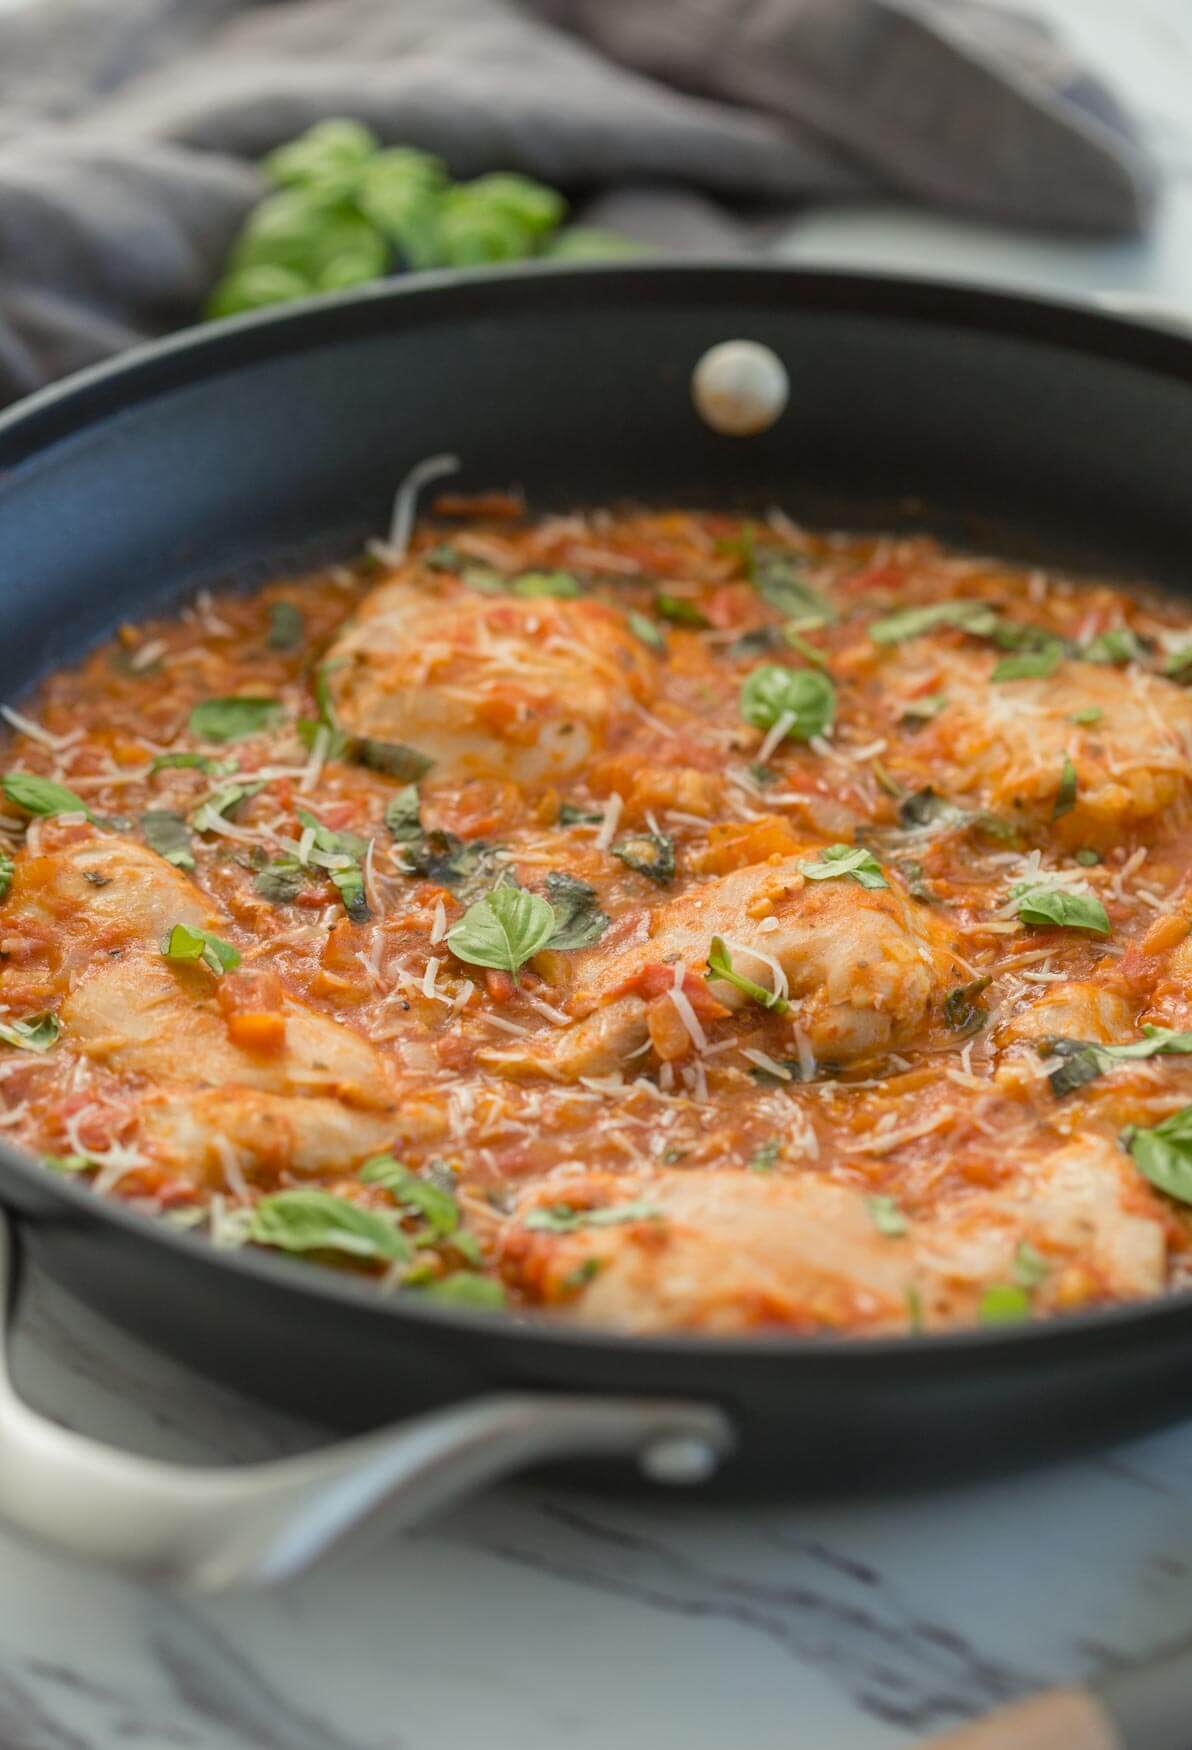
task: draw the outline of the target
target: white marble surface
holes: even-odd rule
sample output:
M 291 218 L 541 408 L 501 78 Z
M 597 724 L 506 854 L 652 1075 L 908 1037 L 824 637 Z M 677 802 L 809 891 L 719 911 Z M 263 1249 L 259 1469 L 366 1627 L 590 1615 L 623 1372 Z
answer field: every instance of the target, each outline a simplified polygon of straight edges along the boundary
M 594 1499 L 535 1486 L 493 1491 L 417 1534 L 391 1538 L 274 1593 L 201 1601 L 171 1599 L 67 1564 L 0 1534 L 0 1750 L 483 1750 L 631 1749 L 878 1750 L 906 1744 L 1031 1687 L 1104 1669 L 1192 1638 L 1192 1424 L 1077 1465 L 913 1501 L 728 1511 Z M 1192 0 L 1049 0 L 1048 8 L 1121 83 L 1145 115 L 1173 175 L 1155 236 L 1142 245 L 1062 244 L 960 226 L 890 208 L 808 218 L 787 243 L 793 258 L 909 267 L 1081 291 L 1134 289 L 1192 308 Z M 309 1432 L 216 1391 L 113 1331 L 50 1285 L 34 1279 L 19 1322 L 18 1377 L 30 1400 L 68 1424 L 166 1457 L 246 1460 L 304 1444 Z

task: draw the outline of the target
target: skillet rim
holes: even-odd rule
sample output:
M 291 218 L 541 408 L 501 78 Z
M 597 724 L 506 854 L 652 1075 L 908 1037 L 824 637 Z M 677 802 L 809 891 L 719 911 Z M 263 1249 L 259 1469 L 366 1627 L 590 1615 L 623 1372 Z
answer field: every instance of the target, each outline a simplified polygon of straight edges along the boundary
M 0 493 L 5 474 L 35 463 L 42 451 L 132 407 L 246 364 L 369 334 L 411 299 L 419 319 L 450 320 L 472 309 L 500 318 L 505 296 L 521 314 L 545 300 L 557 311 L 559 285 L 580 298 L 594 285 L 608 308 L 611 281 L 622 299 L 666 303 L 685 288 L 688 302 L 720 301 L 737 289 L 752 289 L 754 307 L 808 308 L 983 331 L 1129 365 L 1192 384 L 1192 336 L 1083 303 L 947 279 L 802 267 L 787 263 L 694 258 L 650 263 L 544 263 L 409 275 L 182 330 L 71 375 L 0 411 Z M 224 1249 L 63 1177 L 0 1137 L 0 1207 L 9 1175 L 29 1189 L 31 1203 L 56 1205 L 69 1225 L 108 1224 L 134 1242 L 162 1245 L 194 1263 L 352 1310 L 449 1334 L 482 1333 L 524 1349 L 593 1351 L 665 1365 L 668 1359 L 714 1358 L 867 1369 L 888 1362 L 934 1371 L 966 1356 L 1025 1359 L 1028 1346 L 1041 1365 L 1051 1353 L 1134 1332 L 1159 1321 L 1192 1324 L 1192 1288 L 1034 1323 L 876 1337 L 774 1332 L 708 1335 L 682 1331 L 643 1334 L 460 1308 L 399 1294 L 382 1295 L 372 1282 L 253 1248 Z M 14 1208 L 17 1224 L 46 1225 L 45 1216 Z

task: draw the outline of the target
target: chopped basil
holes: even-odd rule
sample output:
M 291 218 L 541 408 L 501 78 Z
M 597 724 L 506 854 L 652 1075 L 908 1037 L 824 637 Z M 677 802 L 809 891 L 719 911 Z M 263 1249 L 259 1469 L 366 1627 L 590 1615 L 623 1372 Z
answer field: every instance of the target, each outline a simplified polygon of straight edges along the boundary
M 422 829 L 419 794 L 415 783 L 409 783 L 387 802 L 384 814 L 384 824 L 394 840 L 400 843 L 410 842 L 422 836 Z
M 524 1225 L 530 1230 L 564 1233 L 584 1228 L 603 1227 L 647 1220 L 663 1220 L 663 1213 L 660 1208 L 645 1201 L 635 1201 L 622 1204 L 577 1210 L 565 1203 L 533 1209 L 527 1216 Z
M 1110 925 L 1103 904 L 1091 895 L 1072 893 L 1062 889 L 1035 888 L 1015 889 L 1013 895 L 1017 900 L 1017 915 L 1022 922 L 1039 927 L 1061 927 L 1087 930 L 1095 934 L 1106 936 L 1110 935 Z
M 889 884 L 878 862 L 866 848 L 837 844 L 823 849 L 819 861 L 804 859 L 797 864 L 800 871 L 807 879 L 820 880 L 847 878 L 868 889 L 886 888 Z
M 236 947 L 207 931 L 180 923 L 173 926 L 160 945 L 161 954 L 169 960 L 180 963 L 199 962 L 205 965 L 218 977 L 240 965 L 241 955 Z
M 994 668 L 991 678 L 995 683 L 1018 679 L 1050 677 L 1055 671 L 1063 654 L 1062 646 L 1056 644 L 1034 651 L 1028 651 L 1001 659 Z
M 1014 1276 L 1016 1284 L 1020 1287 L 1028 1290 L 1039 1286 L 1046 1278 L 1049 1272 L 1049 1265 L 1030 1241 L 1022 1240 L 1016 1249 L 1014 1265 Z
M 944 709 L 948 702 L 947 696 L 941 693 L 920 698 L 905 705 L 899 720 L 902 727 L 917 728 L 930 721 Z
M 379 1185 L 389 1192 L 398 1204 L 423 1216 L 428 1224 L 424 1236 L 416 1236 L 416 1243 L 431 1243 L 446 1239 L 455 1234 L 460 1225 L 459 1205 L 451 1194 L 388 1155 L 372 1157 L 361 1167 L 359 1175 L 362 1182 Z
M 1052 820 L 1058 819 L 1073 810 L 1076 804 L 1078 791 L 1078 777 L 1076 769 L 1070 757 L 1065 756 L 1061 772 L 1060 782 L 1052 811 Z
M 767 1172 L 772 1170 L 777 1161 L 781 1148 L 781 1139 L 773 1137 L 758 1146 L 749 1159 L 747 1164 L 750 1170 L 758 1172 Z
M 803 1067 L 798 1057 L 776 1060 L 778 1068 L 788 1073 L 784 1076 L 760 1065 L 751 1065 L 749 1072 L 751 1079 L 763 1086 L 785 1086 L 789 1083 L 802 1080 Z
M 1192 1203 L 1192 1106 L 1186 1106 L 1151 1128 L 1128 1127 L 1121 1135 L 1122 1146 L 1129 1152 L 1137 1168 L 1150 1184 L 1181 1203 Z
M 411 783 L 391 799 L 385 811 L 385 823 L 395 842 L 399 844 L 409 872 L 419 874 L 438 883 L 467 891 L 477 880 L 491 878 L 494 847 L 481 840 L 466 842 L 441 829 L 427 830 L 422 826 L 418 793 Z
M 825 620 L 836 618 L 832 603 L 807 580 L 808 563 L 805 558 L 782 548 L 760 547 L 754 549 L 748 569 L 754 586 L 766 602 L 787 619 L 797 618 L 811 612 Z
M 294 603 L 282 599 L 271 603 L 269 609 L 270 622 L 267 643 L 271 649 L 279 651 L 290 651 L 300 646 L 303 641 L 305 629 L 302 613 Z
M 590 946 L 602 937 L 610 921 L 599 905 L 596 889 L 568 872 L 552 871 L 546 877 L 546 893 L 556 918 L 556 926 L 546 946 L 554 950 L 572 950 Z
M 71 1175 L 88 1173 L 96 1170 L 100 1163 L 84 1153 L 72 1153 L 64 1155 L 45 1154 L 41 1158 L 44 1166 L 55 1172 Z
M 10 891 L 15 866 L 12 856 L 6 848 L 0 845 L 0 901 L 6 899 Z
M 563 1277 L 560 1286 L 565 1293 L 577 1293 L 598 1275 L 603 1266 L 603 1260 L 595 1256 L 589 1256 L 583 1260 Z
M 749 765 L 748 770 L 750 776 L 757 785 L 764 788 L 774 785 L 779 779 L 779 774 L 770 766 L 755 762 Z
M 813 669 L 793 669 L 771 664 L 758 667 L 743 682 L 740 690 L 739 707 L 742 718 L 754 728 L 765 731 L 772 729 L 781 721 L 787 721 L 785 734 L 794 740 L 806 742 L 825 732 L 832 722 L 836 706 L 836 693 L 832 682 L 825 674 Z
M 1168 653 L 1163 664 L 1163 674 L 1183 685 L 1192 679 L 1192 642 Z
M 255 875 L 254 888 L 262 897 L 274 904 L 289 904 L 294 902 L 310 877 L 310 872 L 293 856 L 283 856 L 268 863 Z
M 1031 1310 L 1029 1294 L 1024 1287 L 1013 1284 L 998 1284 L 985 1288 L 979 1304 L 979 1319 L 982 1324 L 993 1325 L 1021 1322 L 1030 1318 Z
M 895 1198 L 884 1194 L 875 1194 L 865 1197 L 866 1206 L 879 1232 L 889 1237 L 902 1237 L 908 1232 L 908 1220 Z
M 315 846 L 326 855 L 349 859 L 345 865 L 326 869 L 327 875 L 340 894 L 346 913 L 353 922 L 366 922 L 370 914 L 364 890 L 362 861 L 367 851 L 367 842 L 356 834 L 327 828 L 306 810 L 298 809 L 297 814 L 301 825 L 314 833 Z
M 200 833 L 212 830 L 212 823 L 230 814 L 244 801 L 256 795 L 263 786 L 260 782 L 228 784 L 213 792 L 199 804 L 190 816 L 190 824 L 193 830 Z
M 1124 664 L 1144 660 L 1148 654 L 1147 647 L 1131 628 L 1114 628 L 1100 634 L 1080 648 L 1080 655 L 1089 662 L 1104 665 Z
M 490 565 L 463 554 L 447 543 L 419 554 L 420 561 L 431 570 L 458 576 L 465 586 L 483 593 L 505 593 L 508 582 L 503 575 Z
M 221 761 L 195 752 L 175 752 L 156 756 L 150 765 L 149 776 L 155 776 L 159 771 L 167 769 L 196 769 L 210 776 L 228 776 L 238 768 L 238 762 L 234 757 Z
M 989 635 L 997 623 L 996 613 L 988 605 L 972 600 L 963 599 L 947 601 L 899 610 L 872 623 L 869 629 L 871 640 L 883 645 L 892 645 L 944 627 L 952 627 L 979 635 Z
M 767 625 L 748 630 L 737 637 L 729 647 L 729 654 L 736 659 L 763 655 L 783 647 L 785 641 L 780 630 L 772 625 Z
M 1062 1096 L 1097 1078 L 1119 1062 L 1149 1059 L 1159 1055 L 1192 1055 L 1192 1032 L 1181 1032 L 1144 1023 L 1142 1040 L 1125 1044 L 1111 1045 L 1052 1037 L 1041 1040 L 1039 1048 L 1044 1055 L 1058 1056 L 1064 1060 L 1049 1076 L 1049 1084 L 1056 1096 Z
M 772 1012 L 782 1014 L 788 1012 L 790 1006 L 788 1001 L 777 993 L 757 983 L 734 969 L 731 955 L 722 937 L 715 935 L 712 939 L 707 959 L 709 968 L 706 977 L 708 981 L 722 980 L 730 984 L 763 1008 Z
M 426 1298 L 443 1303 L 478 1310 L 497 1310 L 505 1305 L 505 1293 L 502 1284 L 493 1277 L 470 1271 L 456 1271 L 428 1282 L 419 1292 Z
M 87 804 L 74 792 L 57 782 L 23 771 L 13 771 L 3 777 L 3 791 L 9 801 L 30 815 L 46 817 L 69 813 L 82 813 L 89 819 L 95 819 Z
M 1103 709 L 1095 706 L 1089 706 L 1080 709 L 1070 714 L 1069 720 L 1075 725 L 1082 726 L 1091 726 L 1099 723 L 1104 715 Z
M 558 825 L 569 826 L 580 824 L 595 824 L 603 821 L 604 813 L 600 810 L 591 811 L 570 803 L 564 803 L 560 805 L 558 816 Z
M 1085 867 L 1091 867 L 1099 865 L 1101 859 L 1097 851 L 1088 847 L 1083 847 L 1074 851 L 1074 861 L 1078 864 Z
M 167 810 L 149 810 L 141 816 L 141 826 L 147 844 L 170 864 L 183 869 L 192 870 L 196 867 L 186 821 L 181 815 Z
M 49 1050 L 58 1040 L 63 1030 L 57 1016 L 47 1011 L 22 1019 L 11 1021 L 0 1021 L 0 1040 L 20 1049 L 40 1054 Z
M 668 885 L 675 876 L 676 860 L 674 839 L 668 835 L 646 832 L 626 836 L 610 847 L 611 853 L 629 868 L 661 886 Z
M 330 1192 L 313 1189 L 284 1190 L 259 1199 L 252 1211 L 248 1237 L 256 1244 L 292 1252 L 331 1251 L 362 1259 L 402 1263 L 410 1258 L 410 1246 L 396 1219 L 364 1208 Z
M 282 703 L 275 698 L 237 696 L 207 699 L 193 706 L 188 720 L 191 733 L 203 740 L 221 742 L 234 741 L 262 733 L 276 724 L 282 713 Z
M 828 669 L 828 656 L 794 628 L 792 623 L 783 629 L 786 644 L 818 668 Z
M 922 864 L 913 860 L 904 860 L 893 865 L 906 884 L 911 897 L 922 902 L 932 902 L 935 896 L 926 881 Z
M 651 619 L 637 611 L 630 611 L 627 616 L 627 623 L 631 632 L 642 642 L 657 652 L 666 652 L 666 641 L 663 634 Z
M 656 595 L 654 603 L 655 610 L 658 615 L 674 624 L 694 629 L 706 629 L 709 623 L 705 617 L 689 599 L 661 592 Z
M 566 571 L 558 570 L 552 572 L 528 571 L 516 577 L 510 586 L 513 593 L 526 598 L 539 598 L 548 597 L 573 600 L 582 594 L 580 583 L 574 575 Z
M 556 927 L 555 912 L 548 901 L 519 887 L 500 885 L 471 905 L 446 936 L 447 945 L 456 956 L 467 963 L 509 972 L 516 977 L 521 967 L 547 945 Z
M 344 754 L 355 763 L 406 783 L 416 781 L 426 774 L 434 764 L 433 759 L 408 745 L 369 738 L 349 738 L 344 743 Z
M 980 1030 L 988 1019 L 988 1012 L 975 1001 L 991 984 L 990 976 L 983 976 L 964 986 L 954 988 L 947 994 L 944 1004 L 944 1017 L 947 1025 L 962 1035 L 970 1035 Z

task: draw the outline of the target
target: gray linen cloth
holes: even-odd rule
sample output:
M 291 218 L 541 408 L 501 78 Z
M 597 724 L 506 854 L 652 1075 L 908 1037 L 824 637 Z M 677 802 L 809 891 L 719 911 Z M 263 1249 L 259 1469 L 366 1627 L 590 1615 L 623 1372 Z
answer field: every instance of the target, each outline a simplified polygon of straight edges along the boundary
M 0 14 L 0 403 L 132 343 L 193 321 L 241 221 L 262 188 L 254 160 L 325 116 L 355 115 L 386 139 L 440 153 L 456 177 L 515 168 L 563 188 L 579 213 L 666 247 L 723 254 L 762 247 L 772 217 L 808 202 L 888 194 L 1034 226 L 1129 234 L 1145 226 L 1155 189 L 1149 157 L 1109 91 L 1068 58 L 1052 34 L 1026 16 L 966 0 L 523 0 L 279 0 L 250 8 L 228 0 L 40 0 Z

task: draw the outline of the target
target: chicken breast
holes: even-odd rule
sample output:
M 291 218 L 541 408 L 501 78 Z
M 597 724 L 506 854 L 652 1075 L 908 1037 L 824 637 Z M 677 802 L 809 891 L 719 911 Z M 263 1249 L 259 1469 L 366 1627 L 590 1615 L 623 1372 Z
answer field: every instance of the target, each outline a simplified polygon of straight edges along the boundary
M 1125 1155 L 1102 1139 L 1083 1139 L 1033 1163 L 1007 1188 L 961 1196 L 936 1215 L 893 1236 L 879 1230 L 861 1193 L 823 1178 L 758 1174 L 736 1170 L 577 1176 L 526 1192 L 497 1238 L 501 1269 L 523 1292 L 585 1324 L 612 1324 L 638 1331 L 680 1329 L 723 1332 L 777 1324 L 808 1330 L 847 1328 L 877 1331 L 905 1329 L 910 1315 L 933 1328 L 974 1321 L 985 1287 L 1013 1284 L 1020 1245 L 1028 1241 L 1042 1261 L 1043 1278 L 1033 1292 L 1036 1311 L 1105 1298 L 1136 1298 L 1156 1293 L 1164 1280 L 1165 1244 L 1162 1215 Z M 566 1231 L 535 1229 L 530 1223 L 545 1216 Z M 566 1224 L 600 1210 L 598 1226 Z
M 435 586 L 400 580 L 382 585 L 367 598 L 354 622 L 330 648 L 324 667 L 337 718 L 352 734 L 411 745 L 453 776 L 500 776 L 531 785 L 574 773 L 606 742 L 615 718 L 651 693 L 655 661 L 615 609 L 601 602 L 483 595 L 462 591 L 448 579 Z
M 1123 991 L 1092 981 L 1071 980 L 1051 985 L 1043 995 L 998 1028 L 996 1042 L 1000 1046 L 1055 1037 L 1107 1044 L 1126 1041 L 1135 1035 L 1134 1014 L 1136 1006 Z
M 210 1091 L 164 1094 L 147 1102 L 142 1109 L 143 1136 L 155 1158 L 217 1184 L 227 1179 L 229 1159 L 247 1179 L 262 1178 L 269 1183 L 284 1172 L 307 1175 L 349 1173 L 367 1158 L 392 1146 L 396 1124 L 396 1110 L 366 1111 L 326 1097 L 289 1098 L 251 1088 L 232 1086 Z
M 765 988 L 785 987 L 791 1006 L 787 1015 L 771 1017 L 779 1056 L 792 1049 L 796 1025 L 820 1059 L 844 1062 L 887 1049 L 916 1030 L 961 976 L 953 958 L 951 934 L 898 888 L 865 889 L 848 880 L 808 881 L 794 856 L 739 870 L 694 888 L 656 909 L 645 921 L 646 934 L 629 942 L 613 930 L 595 947 L 572 955 L 541 955 L 538 964 L 548 978 L 570 990 L 571 1011 L 582 1016 L 573 1027 L 535 1036 L 522 1046 L 489 1050 L 482 1060 L 509 1075 L 543 1073 L 563 1077 L 604 1073 L 623 1064 L 650 1037 L 646 999 L 625 989 L 651 965 L 703 974 L 714 935 L 727 941 L 735 969 Z M 747 995 L 723 980 L 711 983 L 711 994 L 730 1011 L 751 1002 Z
M 988 657 L 950 652 L 946 706 L 916 738 L 916 751 L 926 755 L 938 791 L 956 799 L 971 798 L 981 807 L 1007 817 L 1043 823 L 1065 845 L 1110 849 L 1128 832 L 1151 829 L 1175 803 L 1187 799 L 1192 747 L 1192 695 L 1184 688 L 1133 666 L 1126 669 L 1064 659 L 1051 677 L 993 682 Z M 1078 779 L 1073 805 L 1053 820 L 1066 757 L 1072 760 Z M 915 686 L 915 670 L 910 668 L 906 680 Z

